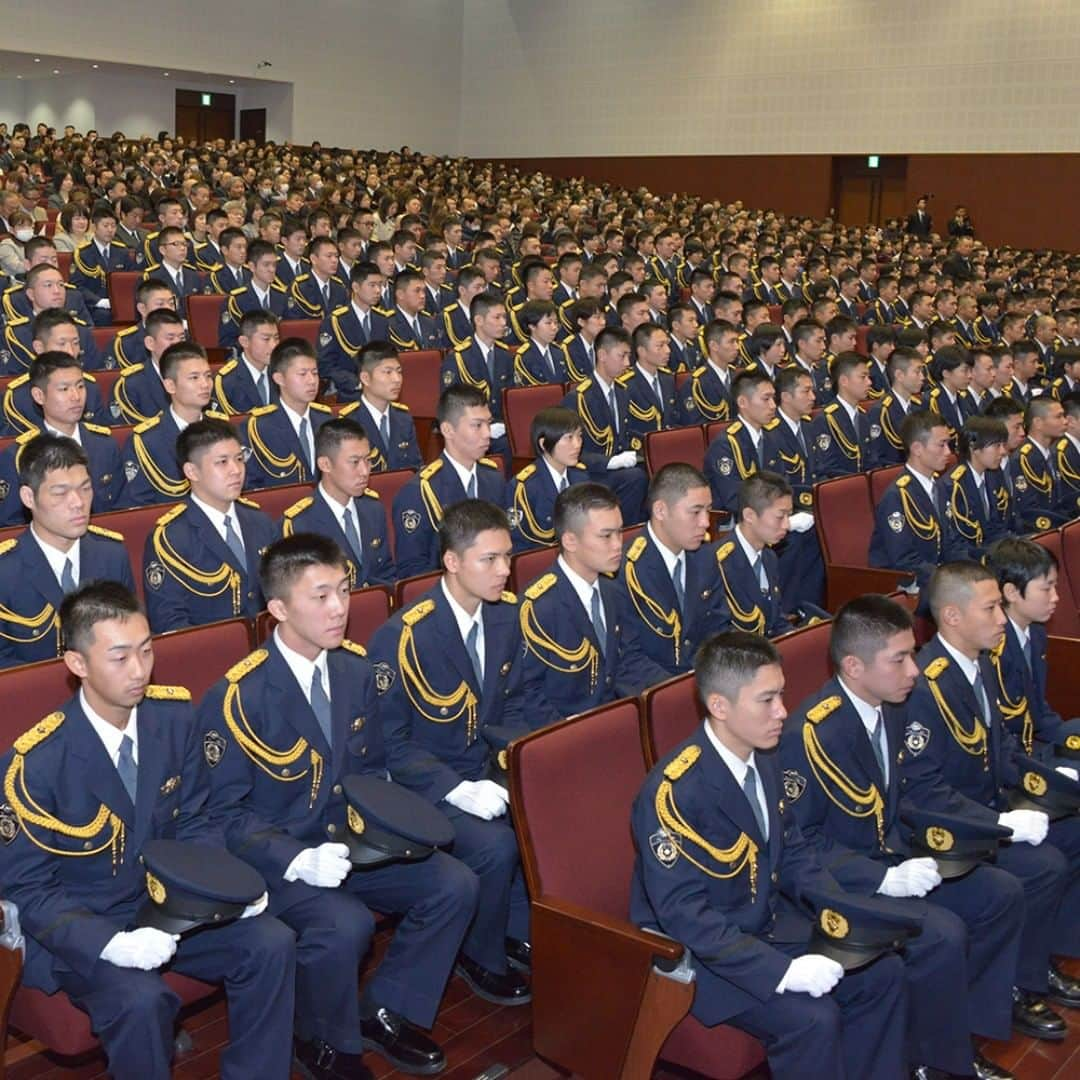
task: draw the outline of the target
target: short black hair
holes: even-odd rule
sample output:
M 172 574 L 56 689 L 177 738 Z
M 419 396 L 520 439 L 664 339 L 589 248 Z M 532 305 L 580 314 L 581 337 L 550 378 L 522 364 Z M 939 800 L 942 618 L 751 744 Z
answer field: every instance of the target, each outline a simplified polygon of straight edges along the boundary
M 35 387 L 45 391 L 50 378 L 56 371 L 76 369 L 82 371 L 83 367 L 80 359 L 62 351 L 52 350 L 36 355 L 31 362 L 29 372 L 29 385 L 31 389 Z
M 912 446 L 916 443 L 925 444 L 931 433 L 936 428 L 948 428 L 947 421 L 939 414 L 930 410 L 910 411 L 905 417 L 901 425 L 899 434 L 906 454 L 910 454 Z
M 995 576 L 1002 590 L 1004 603 L 1004 586 L 1011 583 L 1023 598 L 1026 594 L 1026 588 L 1032 581 L 1045 576 L 1058 567 L 1058 560 L 1049 549 L 1027 538 L 1006 537 L 993 544 L 985 558 L 985 565 Z
M 20 448 L 17 458 L 17 466 L 20 486 L 27 486 L 36 496 L 49 472 L 83 466 L 89 471 L 88 457 L 83 448 L 70 437 L 43 433 L 36 436 Z
M 592 509 L 605 510 L 619 507 L 618 499 L 610 488 L 605 485 L 594 482 L 587 482 L 581 484 L 571 485 L 559 493 L 555 501 L 553 513 L 553 530 L 555 538 L 558 542 L 566 532 L 576 532 L 582 525 Z
M 207 359 L 206 351 L 201 345 L 190 341 L 181 341 L 170 346 L 163 352 L 159 362 L 159 369 L 162 380 L 175 378 L 177 370 L 182 362 L 189 359 Z
M 482 391 L 474 387 L 463 385 L 452 385 L 442 390 L 437 404 L 436 415 L 437 426 L 445 422 L 455 426 L 468 408 L 477 407 L 488 407 L 488 400 Z
M 64 325 L 77 326 L 74 316 L 66 310 L 61 308 L 43 310 L 34 317 L 32 329 L 32 339 L 43 341 L 56 327 Z
M 552 406 L 538 411 L 532 421 L 530 428 L 530 441 L 538 458 L 546 452 L 552 453 L 556 445 L 565 435 L 582 430 L 581 418 L 575 411 L 561 406 Z
M 461 554 L 471 547 L 482 532 L 493 530 L 505 530 L 509 537 L 510 527 L 505 510 L 492 503 L 479 499 L 465 499 L 447 507 L 439 527 L 440 557 L 451 551 Z
M 672 462 L 661 467 L 651 479 L 646 498 L 647 513 L 651 514 L 656 502 L 663 502 L 669 505 L 683 498 L 694 488 L 709 488 L 709 481 L 699 469 L 685 462 Z
M 531 300 L 526 302 L 517 314 L 519 324 L 524 332 L 529 335 L 540 321 L 545 317 L 558 315 L 556 306 L 552 301 Z
M 176 453 L 177 461 L 181 468 L 187 463 L 217 443 L 227 440 L 235 441 L 238 445 L 242 445 L 241 437 L 236 428 L 228 421 L 211 417 L 206 417 L 189 425 L 178 435 L 176 443 Z
M 957 451 L 959 459 L 963 461 L 970 460 L 972 452 L 994 445 L 1008 443 L 1008 429 L 1003 421 L 983 415 L 968 417 L 957 435 Z
M 746 509 L 752 509 L 759 515 L 769 508 L 776 500 L 785 497 L 792 497 L 793 493 L 790 483 L 780 474 L 766 471 L 752 473 L 741 481 L 738 493 L 737 519 L 741 520 Z
M 905 608 L 883 595 L 865 594 L 844 604 L 837 613 L 830 629 L 829 653 L 834 667 L 839 670 L 845 656 L 853 656 L 869 664 L 885 646 L 889 638 L 903 632 L 913 630 L 913 622 L 910 614 Z
M 717 694 L 734 703 L 743 687 L 753 679 L 760 668 L 773 665 L 781 666 L 781 658 L 774 645 L 766 637 L 738 630 L 716 633 L 705 640 L 698 649 L 694 661 L 695 681 L 700 700 L 706 705 L 710 695 Z
M 271 379 L 275 374 L 286 371 L 292 361 L 299 358 L 317 359 L 315 348 L 306 338 L 298 337 L 291 337 L 283 340 L 274 348 L 268 367 L 268 371 Z
M 340 567 L 345 574 L 348 564 L 344 552 L 334 540 L 321 534 L 300 532 L 275 541 L 265 551 L 261 558 L 259 571 L 260 585 L 265 599 L 285 599 L 292 584 L 309 566 L 327 566 Z
M 360 348 L 357 358 L 358 370 L 370 372 L 385 360 L 398 359 L 398 349 L 390 343 L 382 340 L 372 340 Z
M 315 452 L 316 460 L 323 456 L 333 458 L 343 443 L 350 440 L 361 440 L 370 445 L 370 441 L 366 430 L 357 422 L 348 417 L 339 417 L 330 420 L 319 427 L 315 434 Z
M 87 583 L 66 596 L 60 606 L 59 615 L 65 649 L 84 653 L 92 642 L 94 627 L 101 622 L 115 620 L 126 622 L 130 617 L 141 613 L 142 609 L 134 593 L 117 581 L 101 580 Z
M 277 316 L 271 311 L 261 308 L 253 308 L 243 314 L 239 324 L 238 335 L 249 337 L 261 326 L 269 325 L 277 328 L 279 324 Z

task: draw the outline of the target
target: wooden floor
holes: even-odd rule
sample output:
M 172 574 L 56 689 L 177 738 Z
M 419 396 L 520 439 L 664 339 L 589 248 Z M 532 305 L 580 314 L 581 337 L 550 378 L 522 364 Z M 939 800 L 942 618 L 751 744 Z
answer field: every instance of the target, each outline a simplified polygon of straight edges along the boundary
M 491 1005 L 474 996 L 460 979 L 454 977 L 449 984 L 433 1033 L 447 1052 L 448 1066 L 442 1080 L 473 1080 L 483 1074 L 508 1080 L 553 1080 L 562 1074 L 536 1058 L 532 1051 L 530 1007 L 507 1008 Z M 985 1043 L 983 1052 L 1023 1080 L 1077 1080 L 1080 1076 L 1080 1011 L 1061 1010 L 1070 1027 L 1066 1041 L 1052 1044 L 1015 1035 L 1008 1043 Z M 193 1039 L 194 1049 L 178 1058 L 174 1070 L 175 1080 L 215 1080 L 219 1075 L 219 1054 L 228 1037 L 224 1001 L 219 998 L 184 1020 L 183 1026 Z M 60 1063 L 42 1051 L 39 1045 L 12 1033 L 5 1054 L 6 1080 L 108 1080 L 104 1059 L 99 1053 L 84 1061 Z M 370 1054 L 366 1060 L 378 1080 L 400 1080 L 404 1075 L 390 1068 L 378 1057 Z M 658 1068 L 655 1080 L 685 1080 L 685 1073 Z M 1073 974 L 1080 977 L 1080 960 L 1065 966 Z M 381 934 L 376 953 L 385 949 L 387 935 Z

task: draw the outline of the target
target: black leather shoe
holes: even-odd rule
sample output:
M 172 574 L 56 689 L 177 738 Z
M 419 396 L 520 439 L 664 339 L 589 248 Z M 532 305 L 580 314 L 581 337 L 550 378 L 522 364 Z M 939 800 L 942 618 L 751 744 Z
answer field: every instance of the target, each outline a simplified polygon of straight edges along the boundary
M 505 945 L 507 960 L 512 967 L 523 973 L 527 974 L 531 973 L 531 943 L 508 937 L 505 940 Z
M 1052 963 L 1048 975 L 1048 989 L 1047 996 L 1050 1001 L 1062 1006 L 1075 1009 L 1080 1008 L 1080 981 L 1066 974 L 1057 965 Z
M 1012 1025 L 1015 1032 L 1037 1039 L 1051 1041 L 1062 1041 L 1066 1036 L 1066 1025 L 1060 1016 L 1048 1007 L 1039 995 L 1014 987 L 1012 993 L 1013 998 Z
M 362 1062 L 361 1055 L 341 1053 L 328 1044 L 318 1039 L 307 1041 L 294 1037 L 294 1062 L 303 1076 L 309 1080 L 373 1080 L 373 1074 Z
M 509 1006 L 523 1005 L 531 1001 L 531 992 L 527 978 L 519 972 L 511 969 L 504 974 L 497 974 L 483 967 L 462 954 L 455 967 L 456 973 L 462 977 L 476 995 L 487 1001 L 497 1004 Z
M 446 1060 L 443 1051 L 427 1034 L 404 1018 L 384 1008 L 379 1008 L 372 1017 L 361 1020 L 361 1032 L 364 1048 L 380 1054 L 399 1071 L 411 1074 L 424 1076 L 437 1074 L 446 1068 Z
M 977 1080 L 1015 1080 L 1013 1074 L 976 1051 L 973 1062 L 973 1071 Z

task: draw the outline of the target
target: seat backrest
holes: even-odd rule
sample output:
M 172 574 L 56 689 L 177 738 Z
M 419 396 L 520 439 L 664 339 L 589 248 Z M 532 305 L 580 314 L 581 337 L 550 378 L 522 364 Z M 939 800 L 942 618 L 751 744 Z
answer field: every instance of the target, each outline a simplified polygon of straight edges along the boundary
M 373 586 L 353 591 L 350 595 L 348 620 L 346 632 L 350 640 L 366 646 L 372 635 L 390 617 L 392 602 L 390 590 L 384 586 Z M 254 623 L 254 641 L 256 648 L 265 642 L 276 625 L 276 621 L 268 610 L 258 613 Z
M 284 319 L 279 322 L 279 336 L 282 341 L 290 337 L 300 337 L 314 346 L 317 342 L 320 321 L 316 319 Z
M 394 589 L 394 606 L 395 610 L 399 609 L 410 604 L 419 598 L 436 584 L 441 576 L 441 571 L 432 571 L 422 574 L 397 580 Z
M 137 286 L 142 277 L 142 273 L 138 271 L 112 271 L 107 278 L 113 324 L 129 324 L 137 321 L 137 314 L 135 306 L 135 294 Z
M 392 511 L 393 501 L 400 489 L 416 475 L 413 470 L 402 469 L 383 472 L 371 473 L 368 483 L 370 488 L 378 493 L 386 518 L 389 538 L 392 546 L 392 550 L 396 550 L 394 524 Z
M 646 776 L 639 740 L 639 705 L 636 699 L 622 699 L 539 731 L 512 744 L 510 768 L 514 820 L 530 895 L 555 897 L 624 920 L 627 916 L 634 851 L 629 824 L 631 805 Z
M 856 342 L 855 351 L 864 356 L 869 356 L 868 340 L 869 326 L 860 324 L 857 328 L 856 333 Z
M 100 397 L 103 403 L 107 404 L 111 399 L 114 386 L 120 376 L 120 368 L 101 370 L 91 373 L 97 385 Z M 109 333 L 115 335 L 115 328 L 103 328 L 108 329 Z M 99 332 L 95 330 L 95 335 Z
M 0 700 L 6 704 L 0 711 L 0 752 L 6 751 L 19 736 L 37 722 L 55 710 L 76 691 L 78 683 L 61 659 L 52 659 L 0 670 Z
M 219 334 L 221 314 L 227 298 L 223 295 L 211 295 L 193 294 L 186 297 L 187 315 L 191 339 L 205 348 L 216 348 L 220 347 Z
M 133 425 L 117 425 L 110 428 L 110 434 L 121 450 L 125 447 L 130 437 L 133 430 Z
M 841 565 L 864 566 L 868 563 L 868 549 L 873 527 L 873 517 L 867 477 L 861 473 L 817 483 L 814 488 L 815 522 L 826 563 Z
M 73 252 L 58 252 L 56 253 L 57 259 L 57 267 L 62 274 L 65 282 L 69 280 L 71 267 L 73 259 Z
M 550 545 L 517 553 L 512 557 L 509 587 L 516 592 L 520 592 L 554 565 L 560 550 L 558 545 Z
M 503 389 L 504 414 L 511 452 L 514 457 L 536 457 L 530 436 L 531 425 L 538 412 L 546 408 L 560 405 L 566 394 L 562 382 L 532 386 Z
M 94 344 L 99 354 L 104 356 L 111 348 L 117 332 L 116 328 L 111 326 L 93 327 L 91 333 Z M 100 373 L 97 373 L 96 380 L 100 388 L 101 384 Z
M 439 350 L 402 351 L 399 356 L 403 372 L 403 381 L 400 400 L 409 407 L 415 418 L 431 420 L 436 416 L 437 405 L 442 389 L 440 374 L 442 354 Z
M 280 519 L 285 510 L 304 497 L 312 495 L 314 491 L 312 484 L 302 483 L 244 491 L 244 497 L 258 504 L 262 511 L 275 520 Z
M 1049 634 L 1064 637 L 1080 637 L 1080 604 L 1077 599 L 1080 594 L 1080 521 L 1073 521 L 1059 530 L 1055 530 L 1032 537 L 1035 541 L 1043 546 L 1055 556 L 1059 565 L 1058 582 L 1059 602 L 1053 616 L 1046 625 Z
M 828 652 L 831 627 L 831 622 L 823 622 L 793 631 L 774 640 L 774 644 L 781 657 L 785 677 L 784 706 L 790 711 L 824 684 L 831 676 L 832 672 Z
M 116 511 L 94 516 L 93 523 L 123 534 L 125 547 L 129 556 L 137 593 L 141 601 L 144 597 L 144 589 L 143 556 L 147 537 L 151 534 L 158 519 L 170 510 L 172 506 L 165 504 Z
M 889 487 L 903 473 L 905 465 L 900 464 L 874 469 L 869 473 L 870 491 L 873 506 L 876 507 Z
M 676 428 L 646 433 L 644 444 L 644 453 L 646 466 L 650 475 L 655 475 L 665 464 L 682 462 L 692 465 L 699 470 L 703 469 L 706 448 L 703 428 L 700 424 L 688 427 Z
M 197 704 L 214 683 L 230 668 L 253 649 L 252 626 L 246 619 L 236 618 L 175 631 L 153 637 L 154 659 L 153 679 L 157 683 L 184 686 L 191 691 L 193 701 Z
M 642 752 L 647 768 L 651 767 L 663 756 L 688 737 L 702 721 L 704 714 L 697 692 L 693 673 L 685 673 L 646 689 L 641 696 L 642 710 L 640 737 Z
M 725 432 L 732 421 L 713 421 L 705 424 L 705 435 L 706 449 L 721 434 Z

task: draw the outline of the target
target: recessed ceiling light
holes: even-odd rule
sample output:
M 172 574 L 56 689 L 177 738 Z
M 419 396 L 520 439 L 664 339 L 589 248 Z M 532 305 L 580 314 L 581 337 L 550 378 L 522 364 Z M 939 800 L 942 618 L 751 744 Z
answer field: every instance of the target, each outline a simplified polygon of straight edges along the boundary
M 166 71 L 162 73 L 164 77 L 169 77 L 170 73 L 167 71 Z
M 41 58 L 39 57 L 35 57 L 34 59 L 34 63 L 39 63 L 41 62 Z
M 97 69 L 99 68 L 99 64 L 95 63 L 91 65 L 93 69 Z
M 235 84 L 236 80 L 234 79 L 230 79 L 229 82 L 231 84 Z
M 54 75 L 58 75 L 61 73 L 59 69 L 53 69 L 52 72 Z
M 23 79 L 23 75 L 20 74 L 15 77 L 19 80 Z

